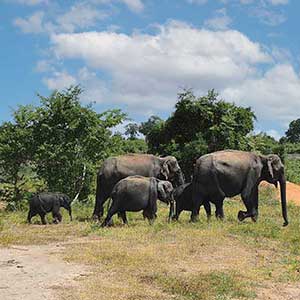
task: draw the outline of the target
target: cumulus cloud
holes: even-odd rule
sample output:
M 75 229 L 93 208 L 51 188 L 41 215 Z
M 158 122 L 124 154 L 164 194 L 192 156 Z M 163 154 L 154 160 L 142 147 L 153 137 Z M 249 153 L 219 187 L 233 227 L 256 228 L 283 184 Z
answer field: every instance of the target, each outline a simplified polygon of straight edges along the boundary
M 140 0 L 120 0 L 120 2 L 123 2 L 126 6 L 127 4 L 128 8 L 135 12 L 139 12 L 143 11 L 144 7 L 144 5 L 142 1 Z
M 281 24 L 285 22 L 286 21 L 286 17 L 283 13 L 279 12 L 276 12 L 266 8 L 260 7 L 258 7 L 252 10 L 252 15 L 256 17 L 263 23 L 270 26 L 276 26 Z
M 70 59 L 79 59 L 86 67 L 76 74 L 76 82 L 83 82 L 89 92 L 88 98 L 102 103 L 107 102 L 125 105 L 132 111 L 147 115 L 172 109 L 176 99 L 176 93 L 183 87 L 192 87 L 196 93 L 206 93 L 208 89 L 214 88 L 218 90 L 223 98 L 241 105 L 253 107 L 259 120 L 279 121 L 282 125 L 297 117 L 300 106 L 299 95 L 300 85 L 300 78 L 287 59 L 289 53 L 283 49 L 272 49 L 268 52 L 259 44 L 252 41 L 245 35 L 235 30 L 215 31 L 195 28 L 186 24 L 173 21 L 161 27 L 158 33 L 153 35 L 136 33 L 130 35 L 112 32 L 94 32 L 59 34 L 52 36 L 52 44 L 55 55 L 59 60 Z M 110 81 L 102 80 L 96 75 L 97 70 L 109 75 Z M 49 87 L 60 80 L 47 81 Z M 262 63 L 266 72 L 259 71 Z M 279 59 L 282 63 L 276 63 Z
M 207 0 L 186 0 L 188 3 L 193 4 L 198 4 L 202 5 L 207 3 Z
M 16 26 L 20 28 L 22 32 L 27 33 L 40 33 L 44 31 L 43 20 L 44 16 L 44 12 L 40 11 L 36 12 L 27 18 L 16 18 L 13 23 Z
M 20 4 L 32 6 L 45 3 L 48 3 L 48 0 L 9 0 L 12 2 L 18 3 Z
M 53 48 L 56 56 L 62 59 L 80 59 L 89 66 L 110 73 L 111 79 L 110 87 L 113 91 L 112 99 L 129 105 L 134 109 L 141 109 L 145 108 L 149 111 L 161 109 L 169 109 L 173 106 L 177 91 L 182 87 L 192 87 L 203 92 L 211 88 L 222 90 L 229 85 L 234 85 L 256 74 L 256 64 L 271 62 L 271 57 L 263 51 L 260 45 L 253 42 L 240 32 L 232 30 L 224 31 L 214 31 L 194 28 L 186 24 L 172 21 L 165 26 L 161 26 L 159 33 L 155 35 L 139 34 L 126 35 L 121 33 L 107 32 L 90 32 L 71 34 L 58 34 L 52 36 Z
M 108 15 L 108 13 L 100 10 L 98 10 L 91 6 L 83 3 L 78 3 L 71 7 L 70 10 L 56 18 L 56 22 L 59 28 L 59 31 L 68 32 L 74 32 L 76 28 L 83 29 L 95 25 L 97 21 L 105 19 Z
M 67 72 L 65 71 L 61 71 L 63 72 L 54 72 L 51 77 L 45 78 L 44 77 L 43 81 L 47 86 L 50 90 L 59 90 L 67 88 L 72 85 L 78 84 L 77 83 L 76 78 L 71 75 Z
M 212 18 L 205 21 L 204 25 L 209 28 L 211 28 L 215 30 L 224 30 L 228 29 L 230 24 L 232 23 L 232 19 L 227 15 L 227 12 L 225 8 L 221 9 L 220 9 L 215 12 L 215 16 Z
M 289 0 L 268 0 L 269 3 L 273 5 L 285 5 L 289 3 Z

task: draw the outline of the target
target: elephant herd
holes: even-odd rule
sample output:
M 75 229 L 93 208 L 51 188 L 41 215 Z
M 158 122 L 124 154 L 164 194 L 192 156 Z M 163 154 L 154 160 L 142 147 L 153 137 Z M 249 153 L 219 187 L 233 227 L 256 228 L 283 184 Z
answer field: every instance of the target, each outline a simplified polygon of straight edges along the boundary
M 211 215 L 211 202 L 216 206 L 215 214 L 217 218 L 224 219 L 223 204 L 225 197 L 232 197 L 240 194 L 247 211 L 239 211 L 237 218 L 241 221 L 249 217 L 256 222 L 258 215 L 258 187 L 261 181 L 266 181 L 276 186 L 280 183 L 282 214 L 284 221 L 283 227 L 288 224 L 286 201 L 286 182 L 283 164 L 278 156 L 273 154 L 265 156 L 249 152 L 230 150 L 224 150 L 201 156 L 195 163 L 192 182 L 185 184 L 183 174 L 176 158 L 172 156 L 160 157 L 148 154 L 129 154 L 106 159 L 97 175 L 96 200 L 93 215 L 93 219 L 100 219 L 104 213 L 103 207 L 108 198 L 112 199 L 107 215 L 102 224 L 104 226 L 110 225 L 112 216 L 117 213 L 122 218 L 123 222 L 127 223 L 126 211 L 143 211 L 143 216 L 151 223 L 155 220 L 157 209 L 157 199 L 170 205 L 169 219 L 178 219 L 182 210 L 191 211 L 191 221 L 196 221 L 199 216 L 200 206 L 204 206 L 208 219 Z M 59 212 L 59 206 L 66 207 L 72 219 L 70 201 L 66 201 L 66 196 L 60 193 L 48 194 L 37 194 L 31 199 L 28 219 L 29 223 L 34 214 L 40 214 L 43 224 L 45 214 L 51 210 L 55 221 L 61 221 L 61 216 Z

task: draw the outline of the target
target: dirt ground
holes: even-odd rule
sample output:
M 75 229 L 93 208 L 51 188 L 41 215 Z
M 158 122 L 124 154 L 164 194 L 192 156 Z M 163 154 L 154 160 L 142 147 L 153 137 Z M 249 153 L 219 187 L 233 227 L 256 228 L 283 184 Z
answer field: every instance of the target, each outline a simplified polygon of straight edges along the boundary
M 76 279 L 88 275 L 88 270 L 85 266 L 67 263 L 59 255 L 64 249 L 63 244 L 56 244 L 54 245 L 32 246 L 15 246 L 8 248 L 0 248 L 0 298 L 3 300 L 36 300 L 41 299 L 52 300 L 57 299 L 56 294 L 56 289 L 70 288 L 77 285 Z
M 286 189 L 286 193 L 287 201 L 290 202 L 294 203 L 295 205 L 299 205 L 300 207 L 300 185 L 295 184 L 291 182 L 287 182 Z M 274 186 L 269 184 L 265 182 L 262 182 L 261 186 L 263 187 L 265 186 L 269 186 L 273 189 L 277 189 Z M 279 200 L 280 198 L 280 189 L 278 186 L 277 193 Z

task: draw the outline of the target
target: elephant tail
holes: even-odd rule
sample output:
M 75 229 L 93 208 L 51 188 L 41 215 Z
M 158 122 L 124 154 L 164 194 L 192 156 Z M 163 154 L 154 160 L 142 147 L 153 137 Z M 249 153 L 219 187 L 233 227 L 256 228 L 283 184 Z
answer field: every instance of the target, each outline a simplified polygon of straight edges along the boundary
M 149 196 L 149 203 L 147 209 L 149 211 L 150 215 L 154 217 L 157 210 L 157 199 L 158 195 L 157 190 L 157 182 L 156 178 L 152 177 L 150 179 Z

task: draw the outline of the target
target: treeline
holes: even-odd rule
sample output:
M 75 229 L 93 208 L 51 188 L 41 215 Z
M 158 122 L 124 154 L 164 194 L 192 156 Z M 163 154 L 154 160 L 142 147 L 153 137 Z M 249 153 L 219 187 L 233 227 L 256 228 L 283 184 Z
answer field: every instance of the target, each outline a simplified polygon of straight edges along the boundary
M 292 121 L 285 136 L 278 141 L 265 133 L 253 134 L 255 114 L 250 107 L 245 108 L 218 98 L 218 94 L 213 90 L 208 91 L 207 95 L 198 97 L 190 90 L 185 90 L 178 94 L 178 100 L 170 117 L 165 120 L 153 115 L 146 121 L 139 124 L 130 122 L 125 128 L 125 134 L 115 133 L 115 127 L 128 120 L 128 116 L 120 110 L 110 110 L 99 114 L 94 110 L 92 105 L 84 106 L 80 103 L 81 88 L 77 86 L 63 91 L 56 91 L 48 97 L 39 96 L 40 102 L 39 106 L 21 106 L 13 113 L 12 121 L 3 123 L 0 127 L 0 199 L 9 201 L 9 208 L 20 208 L 27 193 L 44 190 L 65 192 L 73 197 L 80 192 L 79 199 L 83 200 L 94 192 L 96 172 L 104 159 L 113 155 L 136 152 L 143 153 L 151 153 L 159 155 L 174 155 L 178 160 L 185 174 L 186 179 L 190 180 L 195 159 L 206 153 L 223 149 L 235 149 L 259 152 L 263 154 L 277 153 L 284 159 L 287 153 L 300 153 L 300 120 Z M 289 179 L 300 183 L 299 168 L 289 161 L 287 171 Z

